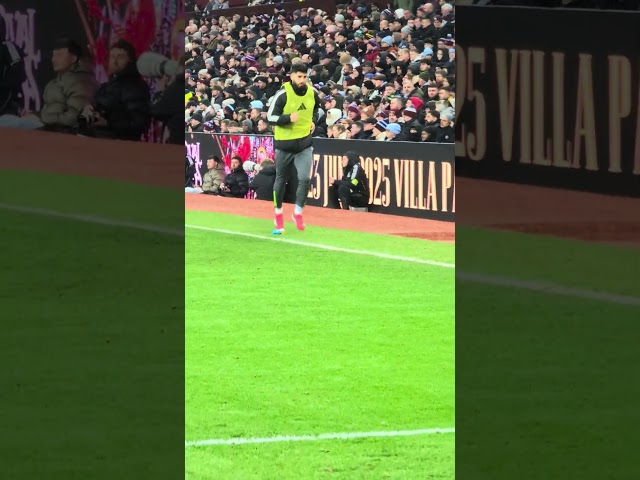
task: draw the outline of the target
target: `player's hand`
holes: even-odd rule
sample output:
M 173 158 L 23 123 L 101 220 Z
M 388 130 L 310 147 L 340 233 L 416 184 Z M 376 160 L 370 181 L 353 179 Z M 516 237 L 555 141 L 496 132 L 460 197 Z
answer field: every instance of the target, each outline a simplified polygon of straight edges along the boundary
M 298 112 L 293 112 L 295 113 L 290 114 L 290 120 L 293 124 L 295 122 L 299 119 L 299 115 Z
M 310 129 L 310 132 L 313 133 L 315 129 L 316 128 L 315 123 L 312 122 Z
M 333 185 L 333 183 L 334 183 L 336 179 L 333 177 L 329 177 L 329 185 Z

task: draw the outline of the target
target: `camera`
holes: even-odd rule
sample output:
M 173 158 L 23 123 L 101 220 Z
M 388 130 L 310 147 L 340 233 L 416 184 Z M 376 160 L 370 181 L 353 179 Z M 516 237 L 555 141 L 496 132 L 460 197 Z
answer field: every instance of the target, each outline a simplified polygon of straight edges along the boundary
M 160 78 L 166 75 L 173 77 L 178 73 L 179 67 L 178 62 L 171 60 L 163 55 L 152 52 L 144 52 L 139 57 L 136 64 L 139 72 L 143 77 Z

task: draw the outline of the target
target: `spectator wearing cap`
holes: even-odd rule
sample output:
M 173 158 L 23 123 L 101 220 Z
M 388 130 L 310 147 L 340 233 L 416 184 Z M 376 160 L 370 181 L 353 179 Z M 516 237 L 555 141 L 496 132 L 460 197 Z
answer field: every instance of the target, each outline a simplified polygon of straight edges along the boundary
M 376 119 L 372 117 L 367 119 L 363 121 L 363 128 L 361 136 L 362 140 L 375 140 L 375 133 L 376 135 L 375 128 L 377 123 Z M 377 133 L 382 133 L 381 131 Z
M 396 123 L 389 123 L 386 128 L 386 132 L 385 133 L 386 137 L 386 141 L 402 141 L 402 128 L 400 124 Z
M 43 107 L 39 117 L 46 130 L 71 132 L 78 128 L 78 116 L 86 106 L 90 104 L 97 90 L 97 86 L 92 66 L 90 62 L 83 58 L 82 49 L 78 43 L 71 39 L 59 39 L 53 45 L 52 64 L 55 77 L 46 85 L 43 95 Z
M 418 97 L 422 99 L 426 96 L 426 91 L 428 83 L 431 79 L 430 74 L 426 71 L 422 71 L 416 78 L 415 76 L 415 81 L 416 91 L 419 91 L 421 95 Z M 410 95 L 413 96 L 419 96 L 417 95 Z
M 242 133 L 245 134 L 251 134 L 255 133 L 254 130 L 254 126 L 253 122 L 249 119 L 244 118 L 241 122 Z
M 196 111 L 190 118 L 188 122 L 187 131 L 193 133 L 202 132 L 204 131 L 203 124 L 203 115 L 201 111 Z

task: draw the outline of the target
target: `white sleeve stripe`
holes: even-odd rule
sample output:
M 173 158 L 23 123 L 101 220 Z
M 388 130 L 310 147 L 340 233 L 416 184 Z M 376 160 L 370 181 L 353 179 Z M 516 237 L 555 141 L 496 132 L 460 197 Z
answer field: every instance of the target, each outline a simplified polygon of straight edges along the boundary
M 284 88 L 279 91 L 276 94 L 273 98 L 271 105 L 268 111 L 267 118 L 268 122 L 272 123 L 276 123 L 278 121 L 279 117 L 280 116 L 273 115 L 273 111 L 278 100 L 280 96 L 286 92 Z
M 352 170 L 351 176 L 350 177 L 352 180 L 356 178 L 359 166 L 357 163 Z

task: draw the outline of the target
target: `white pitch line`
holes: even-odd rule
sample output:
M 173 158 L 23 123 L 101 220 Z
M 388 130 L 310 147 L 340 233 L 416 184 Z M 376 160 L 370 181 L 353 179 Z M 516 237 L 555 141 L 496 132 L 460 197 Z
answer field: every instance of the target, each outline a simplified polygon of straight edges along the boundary
M 479 284 L 498 286 L 508 288 L 534 291 L 543 293 L 589 300 L 602 301 L 600 302 L 623 305 L 640 306 L 640 297 L 582 289 L 544 282 L 520 280 L 514 278 L 475 273 L 456 271 L 456 279 Z
M 143 223 L 111 219 L 103 217 L 90 215 L 63 212 L 47 209 L 21 206 L 3 203 L 0 203 L 0 210 L 39 215 L 47 217 L 57 218 L 107 226 L 114 227 L 131 229 L 155 233 L 172 236 L 184 236 L 184 229 L 173 229 L 166 227 Z
M 522 280 L 505 276 L 468 272 L 456 270 L 456 279 L 478 284 L 491 285 L 555 295 L 597 301 L 614 304 L 640 306 L 640 297 L 569 287 L 552 283 Z M 375 252 L 338 247 L 301 241 L 275 236 L 270 237 L 259 235 L 194 225 L 184 225 L 188 228 L 225 234 L 279 242 L 332 251 L 371 256 L 379 258 L 422 264 L 447 268 L 455 268 L 455 264 L 387 254 Z
M 192 447 L 220 445 L 264 444 L 265 443 L 290 442 L 318 441 L 323 440 L 343 440 L 365 438 L 395 437 L 440 434 L 455 433 L 455 428 L 433 428 L 429 429 L 404 430 L 392 431 L 355 432 L 347 433 L 329 433 L 314 435 L 288 436 L 279 436 L 260 438 L 240 438 L 218 439 L 211 439 L 185 442 L 185 448 Z
M 401 256 L 376 252 L 338 247 L 333 246 L 289 239 L 278 236 L 274 236 L 268 237 L 260 235 L 206 227 L 186 224 L 184 228 L 188 228 L 226 234 L 271 241 L 303 246 L 325 250 L 346 253 L 370 256 L 386 259 L 422 264 L 452 269 L 455 268 L 455 264 Z
M 544 282 L 521 280 L 509 277 L 469 272 L 464 272 L 457 270 L 456 279 L 474 283 L 533 291 L 548 294 L 592 300 L 621 305 L 640 306 L 640 297 L 582 289 Z M 61 212 L 54 210 L 0 203 L 0 210 L 16 212 L 102 225 L 143 231 L 171 236 L 184 237 L 184 230 L 128 221 L 116 220 L 98 216 Z M 325 250 L 371 256 L 379 258 L 422 264 L 453 269 L 455 264 L 394 255 L 332 246 L 288 239 L 280 237 L 269 237 L 241 232 L 191 225 L 184 225 L 188 228 L 292 244 Z

